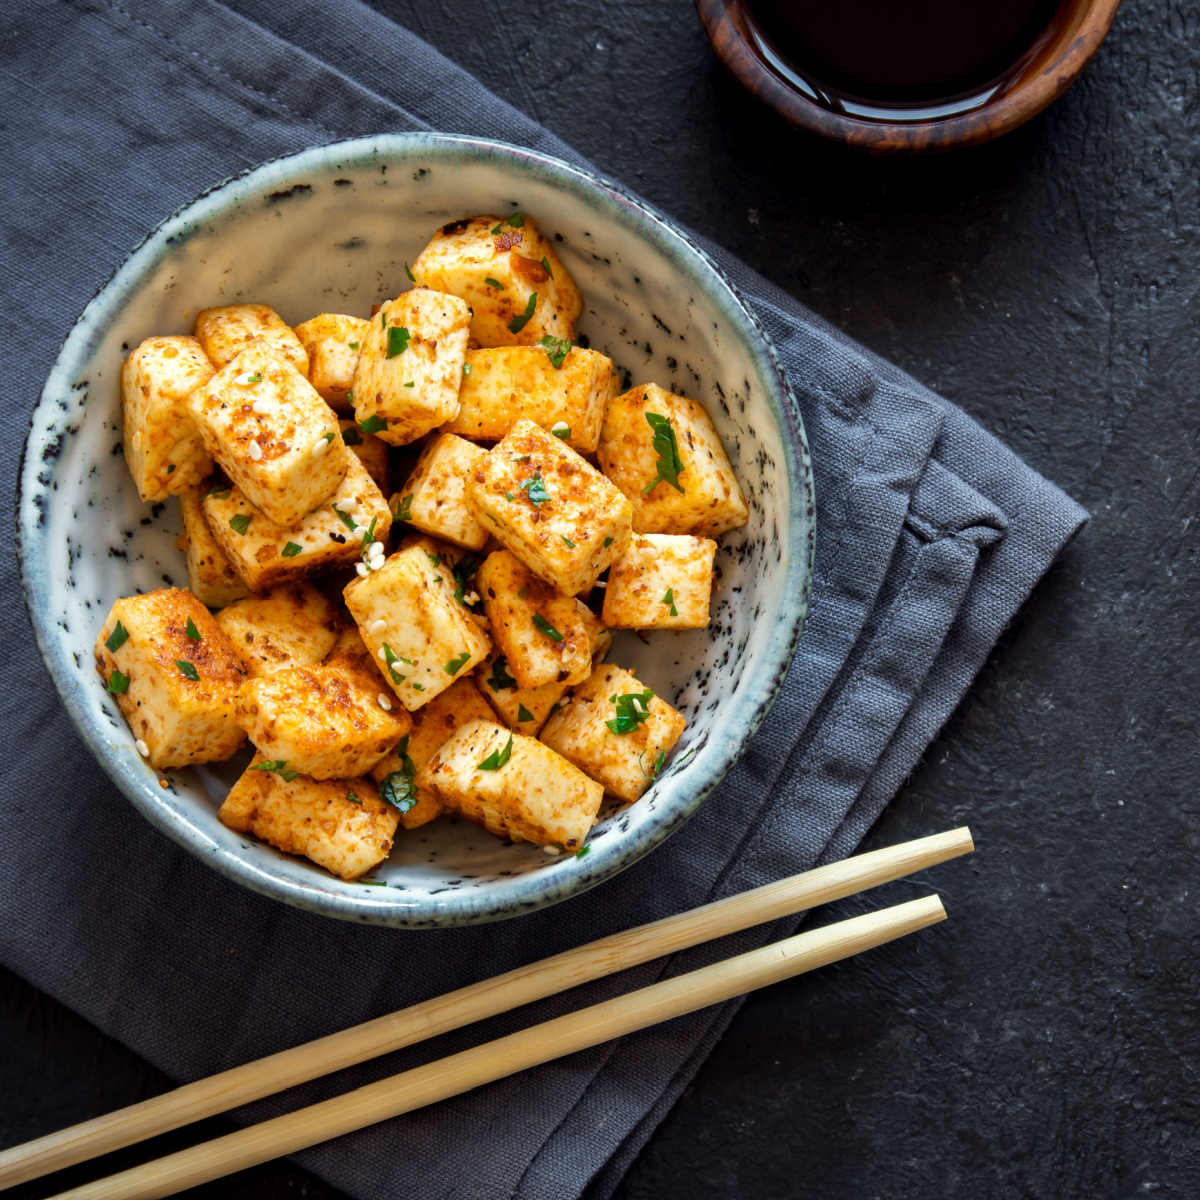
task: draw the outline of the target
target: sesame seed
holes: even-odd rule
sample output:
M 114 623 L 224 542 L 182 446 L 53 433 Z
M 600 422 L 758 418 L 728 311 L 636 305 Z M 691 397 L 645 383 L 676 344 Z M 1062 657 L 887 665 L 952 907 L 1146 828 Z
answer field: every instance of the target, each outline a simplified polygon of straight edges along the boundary
M 255 382 L 254 373 L 250 372 L 245 372 L 234 378 L 234 384 L 241 386 L 247 386 Z
M 464 599 L 469 605 L 473 605 L 479 602 L 480 598 L 478 593 L 474 591 L 465 594 Z
M 379 541 L 373 541 L 368 548 L 368 553 L 373 556 L 378 555 L 382 555 L 384 551 L 384 544 Z
M 601 588 L 607 588 L 607 581 L 597 581 L 594 586 Z
M 269 403 L 265 400 L 259 399 L 254 401 L 251 407 L 253 412 L 259 415 L 268 415 L 271 411 Z
M 263 452 L 260 446 L 256 440 L 251 439 L 248 446 L 248 453 L 250 458 L 255 461 L 261 460 L 263 456 Z
M 545 854 L 552 856 L 556 856 L 562 853 L 561 847 L 557 845 L 545 845 L 541 848 Z
M 311 452 L 312 456 L 318 457 L 327 452 L 331 443 L 323 436 L 312 445 Z
M 149 749 L 147 743 L 141 739 L 137 739 L 135 746 L 139 754 L 143 757 L 148 757 L 149 753 Z
M 390 700 L 382 693 L 377 694 L 377 700 L 380 707 L 386 711 L 391 711 L 393 706 Z
M 349 513 L 357 504 L 357 499 L 352 496 L 347 498 L 341 498 L 333 501 L 332 507 L 340 511 Z
M 368 573 L 369 569 L 365 563 L 360 562 L 356 564 L 356 571 L 359 576 L 364 578 Z
M 382 633 L 386 628 L 386 621 L 383 619 L 376 619 L 369 627 L 369 631 L 371 634 L 376 636 Z
M 387 661 L 387 654 L 385 649 L 382 646 L 377 653 L 379 659 L 385 662 Z
M 561 433 L 567 435 L 570 433 L 570 426 L 564 421 L 560 420 L 552 426 L 550 432 L 557 435 Z

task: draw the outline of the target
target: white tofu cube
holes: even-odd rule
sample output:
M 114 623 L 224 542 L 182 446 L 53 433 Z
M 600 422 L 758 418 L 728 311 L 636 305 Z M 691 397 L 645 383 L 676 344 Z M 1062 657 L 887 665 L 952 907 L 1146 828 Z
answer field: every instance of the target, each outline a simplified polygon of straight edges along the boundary
M 258 750 L 267 758 L 315 779 L 347 779 L 366 774 L 411 730 L 411 717 L 398 705 L 394 704 L 379 682 L 354 663 L 343 661 L 308 667 L 284 668 L 249 679 L 239 689 L 236 704 L 236 718 Z
M 471 483 L 471 497 L 485 527 L 534 573 L 568 596 L 591 589 L 599 575 L 620 554 L 630 536 L 632 505 L 611 482 L 561 441 L 528 420 L 521 420 L 479 463 Z
M 633 504 L 633 529 L 640 533 L 692 534 L 712 537 L 745 524 L 749 517 L 746 502 L 710 416 L 698 403 L 672 394 L 654 384 L 645 384 L 611 400 L 607 407 L 598 454 L 602 470 Z
M 383 795 L 396 806 L 400 814 L 400 824 L 406 829 L 414 829 L 431 821 L 445 811 L 441 802 L 429 789 L 417 786 L 416 777 L 418 773 L 457 729 L 472 720 L 491 720 L 490 710 L 469 679 L 462 678 L 412 714 L 412 730 L 393 751 L 384 757 L 371 772 Z
M 491 642 L 464 605 L 454 599 L 455 579 L 447 563 L 434 560 L 422 547 L 414 546 L 390 556 L 382 567 L 352 581 L 344 590 L 346 603 L 368 648 L 386 665 L 385 677 L 405 708 L 411 712 L 420 708 L 483 660 L 491 649 Z
M 353 385 L 354 412 L 361 429 L 393 445 L 406 445 L 453 418 L 458 412 L 458 395 L 468 341 L 469 307 L 456 297 L 419 287 L 383 304 L 369 323 L 362 345 Z
M 349 455 L 348 471 L 332 497 L 291 528 L 278 525 L 252 505 L 237 486 L 219 487 L 203 496 L 203 509 L 214 536 L 236 570 L 254 591 L 260 591 L 276 583 L 305 576 L 312 572 L 355 563 L 362 556 L 364 539 L 369 532 L 372 541 L 386 542 L 393 519 L 382 493 L 355 456 Z
M 537 345 L 544 336 L 573 341 L 574 323 L 582 311 L 582 295 L 533 219 L 516 212 L 508 217 L 482 216 L 455 221 L 442 226 L 411 267 L 417 283 L 460 297 L 472 307 L 471 335 L 480 346 Z
M 303 580 L 275 586 L 264 592 L 251 595 L 224 608 L 217 614 L 216 621 L 227 637 L 247 676 L 259 677 L 281 669 L 313 665 L 322 661 L 337 641 L 342 622 L 336 606 L 311 584 Z
M 635 534 L 626 549 L 610 568 L 603 604 L 603 621 L 607 627 L 639 630 L 704 628 L 708 623 L 716 543 L 709 538 L 666 534 Z
M 188 406 L 208 450 L 253 505 L 280 526 L 293 526 L 335 492 L 344 478 L 351 456 L 343 443 L 336 416 L 293 365 L 261 344 L 252 344 L 189 397 Z
M 195 485 L 212 472 L 214 465 L 185 402 L 192 391 L 208 382 L 214 370 L 198 341 L 192 337 L 168 336 L 145 339 L 122 364 L 121 379 L 124 454 L 142 500 L 160 502 Z
M 253 342 L 258 341 L 292 363 L 300 374 L 307 376 L 309 365 L 307 352 L 294 332 L 269 305 L 249 303 L 203 309 L 197 314 L 194 331 L 207 356 L 218 370 L 233 360 Z
M 362 433 L 355 421 L 351 419 L 339 419 L 339 425 L 343 442 L 359 460 L 385 496 L 388 492 L 390 482 L 388 457 L 389 449 L 387 444 L 374 435 Z
M 183 525 L 184 549 L 186 553 L 190 592 L 209 608 L 221 608 L 245 596 L 249 590 L 213 535 L 203 511 L 202 501 L 203 487 L 196 486 L 178 495 Z
M 418 785 L 429 788 L 445 805 L 499 837 L 574 850 L 581 848 L 596 818 L 603 796 L 603 787 L 535 739 L 511 731 L 495 723 L 481 720 L 462 725 L 418 774 Z
M 576 688 L 544 725 L 540 739 L 619 799 L 628 802 L 636 801 L 656 778 L 686 725 L 684 717 L 628 673 L 617 666 L 599 666 L 588 681 Z
M 572 597 L 563 595 L 529 571 L 510 551 L 503 550 L 490 554 L 478 570 L 475 581 L 497 648 L 505 657 L 520 688 L 537 688 L 552 681 L 569 684 L 583 682 L 591 672 L 590 636 L 585 619 L 586 607 Z
M 244 735 L 234 716 L 235 695 L 245 677 L 230 642 L 206 607 L 186 590 L 167 588 L 116 600 L 95 642 L 96 667 L 137 739 L 139 751 L 157 771 L 230 758 L 244 741 Z
M 390 852 L 398 820 L 396 810 L 381 800 L 372 781 L 360 778 L 318 781 L 286 769 L 268 770 L 273 763 L 257 753 L 250 766 L 230 791 L 217 813 L 222 823 L 235 832 L 252 835 L 287 853 L 302 855 L 346 881 L 356 879 L 382 862 Z
M 368 330 L 368 321 L 351 316 L 325 313 L 317 316 L 297 326 L 294 331 L 308 358 L 308 379 L 322 399 L 339 412 L 352 410 L 352 403 L 347 396 L 352 388 L 361 345 Z
M 596 351 L 574 347 L 563 358 L 559 350 L 536 346 L 504 346 L 468 351 L 457 416 L 445 427 L 445 431 L 481 441 L 499 441 L 519 419 L 531 420 L 581 453 L 595 454 L 599 441 L 606 404 L 613 390 L 613 361 Z
M 481 551 L 488 541 L 489 533 L 480 523 L 469 496 L 469 481 L 478 462 L 485 457 L 485 451 L 454 434 L 443 433 L 435 437 L 423 450 L 414 469 L 399 492 L 393 511 L 404 514 L 402 519 L 424 532 L 469 550 Z

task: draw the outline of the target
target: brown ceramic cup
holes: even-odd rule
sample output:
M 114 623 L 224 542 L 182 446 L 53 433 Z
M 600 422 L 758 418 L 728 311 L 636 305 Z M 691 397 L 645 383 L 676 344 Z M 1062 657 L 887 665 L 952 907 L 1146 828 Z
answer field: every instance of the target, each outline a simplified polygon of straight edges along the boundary
M 964 102 L 938 107 L 885 108 L 862 105 L 853 111 L 836 111 L 805 92 L 811 91 L 773 52 L 742 0 L 694 0 L 707 36 L 724 64 L 748 91 L 775 109 L 794 127 L 877 154 L 898 154 L 955 149 L 989 141 L 1019 126 L 1046 107 L 1069 87 L 1098 48 L 1112 24 L 1120 0 L 1064 0 L 1053 23 L 993 90 L 984 90 Z

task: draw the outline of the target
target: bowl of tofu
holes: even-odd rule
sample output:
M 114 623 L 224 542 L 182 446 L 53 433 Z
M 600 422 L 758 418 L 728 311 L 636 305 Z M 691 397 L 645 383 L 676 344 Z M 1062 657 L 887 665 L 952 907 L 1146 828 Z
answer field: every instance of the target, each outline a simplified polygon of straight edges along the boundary
M 210 190 L 153 230 L 85 309 L 66 340 L 31 419 L 18 498 L 18 551 L 30 617 L 44 661 L 85 745 L 147 821 L 234 883 L 327 917 L 413 928 L 466 924 L 525 914 L 593 887 L 658 846 L 711 796 L 767 714 L 789 669 L 807 608 L 813 569 L 814 493 L 803 421 L 760 322 L 703 249 L 659 213 L 584 169 L 525 149 L 473 138 L 420 133 L 378 136 L 317 147 L 259 166 Z

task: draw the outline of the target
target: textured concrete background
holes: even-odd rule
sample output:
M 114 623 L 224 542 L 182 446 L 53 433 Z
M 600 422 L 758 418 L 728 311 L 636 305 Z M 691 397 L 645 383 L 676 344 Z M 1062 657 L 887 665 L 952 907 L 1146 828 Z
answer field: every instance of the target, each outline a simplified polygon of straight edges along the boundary
M 622 1183 L 620 1199 L 688 1198 L 1161 1197 L 1200 1197 L 1196 1031 L 1200 977 L 1193 888 L 1200 813 L 1194 787 L 1200 655 L 1196 611 L 1200 346 L 1196 340 L 1200 9 L 1176 0 L 1125 0 L 1111 36 L 1081 81 L 1043 117 L 990 147 L 938 160 L 881 163 L 847 156 L 790 133 L 723 76 L 686 1 L 372 0 L 676 218 L 720 241 L 820 313 L 962 405 L 1093 511 L 1093 522 L 1042 586 L 871 841 L 876 846 L 968 821 L 980 852 L 934 872 L 952 921 L 926 934 L 755 996 Z M 0 975 L 0 1140 L 6 1144 L 154 1092 L 164 1085 L 149 1069 L 19 981 Z M 198 1191 L 206 1197 L 336 1196 L 297 1169 L 273 1165 Z M 895 901 L 919 889 L 898 883 L 877 898 Z M 9 1193 L 33 1198 L 56 1190 L 42 1185 Z

